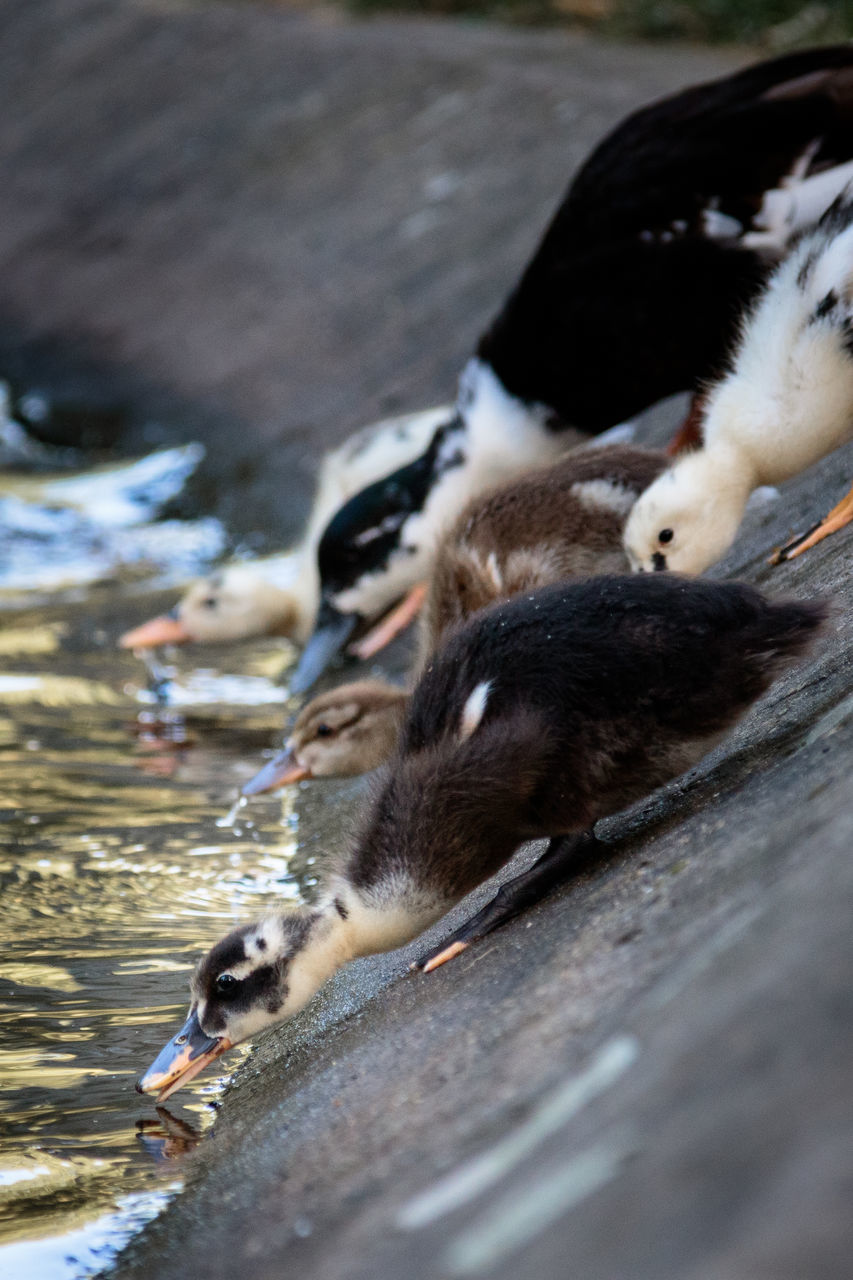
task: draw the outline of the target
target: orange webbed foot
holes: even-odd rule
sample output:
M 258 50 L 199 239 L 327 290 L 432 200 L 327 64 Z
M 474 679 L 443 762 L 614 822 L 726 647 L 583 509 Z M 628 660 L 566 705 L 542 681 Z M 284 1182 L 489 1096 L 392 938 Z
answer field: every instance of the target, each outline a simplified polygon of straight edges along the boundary
M 853 522 L 853 487 L 841 501 L 819 522 L 805 533 L 796 537 L 775 552 L 770 559 L 770 564 L 778 564 L 799 556 L 838 530 Z

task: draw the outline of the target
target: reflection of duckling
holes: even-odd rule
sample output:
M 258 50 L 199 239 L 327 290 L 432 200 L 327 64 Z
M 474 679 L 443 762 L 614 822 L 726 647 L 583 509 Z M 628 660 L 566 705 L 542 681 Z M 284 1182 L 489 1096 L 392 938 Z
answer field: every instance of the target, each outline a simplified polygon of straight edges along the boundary
M 652 485 L 637 503 L 626 528 L 625 542 L 634 565 L 643 570 L 667 568 L 697 574 L 722 556 L 735 538 L 750 491 L 761 485 L 775 485 L 795 475 L 851 438 L 853 426 L 853 187 L 831 207 L 772 276 L 754 312 L 746 321 L 730 374 L 708 393 L 703 448 L 681 459 Z M 780 553 L 780 559 L 796 555 L 853 519 L 853 490 L 811 534 L 796 540 Z
M 519 480 L 469 504 L 439 548 L 421 620 L 417 671 L 451 627 L 493 602 L 558 581 L 629 569 L 622 545 L 623 524 L 634 502 L 667 464 L 665 454 L 632 446 L 614 446 L 579 450 L 550 467 L 531 472 Z M 375 767 L 392 754 L 406 698 L 404 691 L 377 682 L 345 684 L 310 701 L 297 720 L 286 748 L 243 788 L 243 794 L 254 795 L 309 776 L 353 775 Z M 379 690 L 386 690 L 386 701 L 380 701 Z
M 398 752 L 366 816 L 359 836 L 318 904 L 235 929 L 204 956 L 191 982 L 192 1000 L 188 1021 L 139 1082 L 140 1091 L 160 1091 L 160 1101 L 228 1048 L 295 1014 L 335 970 L 355 957 L 399 947 L 437 920 L 470 891 L 499 870 L 523 841 L 552 836 L 538 890 L 568 875 L 577 843 L 599 818 L 618 810 L 696 762 L 811 641 L 826 611 L 821 603 L 769 602 L 747 585 L 630 575 L 548 587 L 481 611 L 455 632 L 432 658 L 411 698 Z M 521 879 L 529 898 L 531 873 Z
M 465 503 L 495 481 L 488 468 L 501 458 L 505 466 L 538 465 L 551 457 L 555 434 L 571 446 L 571 428 L 594 436 L 677 391 L 698 390 L 722 368 L 741 315 L 799 231 L 817 218 L 853 176 L 853 47 L 841 44 L 771 59 L 712 82 L 690 87 L 630 115 L 594 150 L 574 179 L 553 220 L 460 378 L 456 414 L 440 427 L 420 459 L 351 498 L 328 525 L 318 549 L 322 586 L 318 621 L 290 687 L 303 693 L 363 622 L 376 619 L 428 572 L 439 535 Z
M 136 1122 L 136 1129 L 140 1144 L 153 1159 L 160 1163 L 180 1159 L 195 1147 L 201 1141 L 201 1136 L 190 1123 L 174 1116 L 164 1107 L 156 1107 L 158 1120 L 141 1119 Z
M 226 642 L 262 635 L 287 635 L 304 642 L 310 632 L 318 604 L 319 585 L 316 554 L 322 532 L 332 514 L 358 490 L 410 461 L 424 448 L 437 424 L 447 415 L 446 407 L 390 418 L 360 430 L 322 460 L 309 521 L 300 546 L 288 556 L 267 558 L 254 564 L 234 564 L 192 585 L 172 613 L 154 619 L 122 635 L 119 642 L 123 648 L 145 648 L 163 644 Z

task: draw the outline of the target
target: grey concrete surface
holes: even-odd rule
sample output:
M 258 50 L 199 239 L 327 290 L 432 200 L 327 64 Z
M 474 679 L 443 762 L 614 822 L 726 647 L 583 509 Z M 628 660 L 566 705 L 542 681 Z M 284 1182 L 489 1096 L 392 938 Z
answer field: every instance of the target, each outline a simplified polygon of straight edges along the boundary
M 236 1270 L 269 1280 L 296 1273 L 330 1279 L 406 1276 L 421 1280 L 460 1276 L 664 1280 L 831 1280 L 849 1274 L 853 1177 L 853 967 L 850 766 L 853 755 L 853 604 L 847 566 L 852 536 L 845 532 L 799 561 L 771 571 L 765 555 L 792 527 L 819 514 L 853 469 L 852 447 L 788 487 L 781 500 L 752 512 L 722 572 L 734 572 L 778 594 L 831 594 L 839 604 L 830 633 L 812 657 L 777 684 L 729 740 L 695 770 L 604 827 L 611 854 L 535 909 L 432 976 L 407 973 L 424 940 L 398 953 L 359 962 L 340 974 L 294 1022 L 265 1038 L 233 1082 L 213 1132 L 188 1161 L 185 1193 L 130 1248 L 114 1272 L 122 1280 L 229 1276 Z M 313 785 L 312 800 L 331 840 L 335 818 L 345 828 L 358 788 Z M 486 895 L 486 888 L 426 937 L 436 939 Z
M 187 1189 L 114 1266 L 115 1280 L 338 1278 L 534 1277 L 538 1280 L 836 1280 L 850 1273 L 853 1176 L 853 945 L 851 611 L 847 532 L 791 565 L 770 571 L 765 552 L 836 500 L 853 468 L 850 448 L 788 487 L 781 501 L 753 511 L 721 572 L 738 573 L 778 593 L 831 593 L 840 602 L 833 630 L 814 656 L 777 685 L 737 732 L 696 770 L 606 826 L 612 853 L 540 906 L 431 977 L 406 972 L 424 943 L 350 966 L 289 1026 L 266 1038 L 234 1080 L 212 1133 L 183 1165 Z M 605 46 L 577 37 L 392 20 L 364 24 L 267 8 L 64 0 L 7 0 L 0 58 L 0 360 L 65 386 L 106 388 L 133 401 L 134 425 L 122 444 L 129 452 L 155 439 L 205 438 L 212 452 L 198 500 L 229 518 L 236 533 L 284 538 L 299 522 L 317 449 L 380 413 L 447 398 L 461 359 L 532 245 L 572 168 L 603 130 L 648 97 L 733 64 L 731 55 Z M 300 829 L 321 825 L 331 846 L 346 830 L 361 784 L 306 790 Z
M 305 513 L 317 452 L 383 414 L 452 400 L 460 365 L 526 259 L 573 171 L 592 144 L 630 108 L 658 94 L 731 67 L 732 55 L 608 47 L 577 37 L 413 21 L 348 22 L 331 12 L 301 13 L 282 7 L 158 0 L 5 0 L 0 69 L 0 368 L 78 396 L 113 396 L 130 406 L 133 426 L 121 443 L 129 453 L 163 441 L 202 438 L 211 451 L 196 492 L 197 504 L 221 512 L 238 538 L 251 534 L 272 545 L 292 537 Z

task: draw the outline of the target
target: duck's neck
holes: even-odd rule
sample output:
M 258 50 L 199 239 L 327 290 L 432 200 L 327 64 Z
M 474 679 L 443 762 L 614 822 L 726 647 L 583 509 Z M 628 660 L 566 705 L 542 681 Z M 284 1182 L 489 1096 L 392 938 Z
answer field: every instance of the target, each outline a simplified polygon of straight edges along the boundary
M 368 896 L 360 894 L 346 879 L 334 877 L 330 882 L 324 899 L 315 915 L 309 941 L 290 966 L 288 1002 L 293 1009 L 301 1008 L 321 986 L 339 969 L 356 958 L 394 949 L 407 943 L 442 914 L 442 907 L 417 901 L 409 893 L 393 893 L 391 886 L 384 886 L 384 891 Z
M 299 642 L 304 642 L 310 632 L 316 601 L 316 592 L 302 589 L 302 583 L 298 579 L 290 591 L 274 587 L 271 589 L 266 607 L 267 617 L 267 630 L 269 635 L 292 637 Z
M 766 450 L 772 447 L 773 438 L 778 434 L 778 408 L 753 385 L 754 380 L 741 375 L 731 375 L 713 390 L 708 399 L 703 430 L 704 450 L 716 478 L 729 489 L 743 493 L 743 503 L 752 490 L 762 484 L 772 483 Z
M 581 433 L 557 432 L 549 429 L 550 410 L 545 405 L 526 402 L 513 395 L 507 390 L 490 364 L 480 358 L 471 358 L 462 372 L 459 385 L 458 409 L 466 425 L 469 451 L 472 459 L 512 475 L 555 459 L 574 443 L 579 443 L 586 438 Z
M 347 926 L 347 920 L 340 915 L 332 903 L 326 902 L 316 911 L 306 912 L 311 918 L 311 931 L 307 941 L 292 958 L 288 970 L 286 1001 L 288 1016 L 302 1008 L 335 972 L 358 954 L 353 948 L 351 933 Z
M 714 493 L 725 499 L 726 503 L 742 512 L 750 493 L 761 483 L 757 469 L 748 453 L 724 439 L 710 443 L 703 451 L 705 464 L 713 480 Z
M 407 943 L 442 914 L 441 906 L 424 900 L 408 880 L 397 883 L 390 879 L 378 882 L 369 894 L 360 892 L 344 878 L 330 881 L 329 897 L 322 911 L 329 922 L 329 936 L 345 959 L 341 963 L 358 957 L 395 949 Z

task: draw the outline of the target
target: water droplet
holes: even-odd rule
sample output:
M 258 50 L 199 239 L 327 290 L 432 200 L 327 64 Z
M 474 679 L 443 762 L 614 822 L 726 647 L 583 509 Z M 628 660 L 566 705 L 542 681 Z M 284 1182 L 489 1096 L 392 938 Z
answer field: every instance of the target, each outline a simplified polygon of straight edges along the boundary
M 217 819 L 215 825 L 219 828 L 230 828 L 234 826 L 238 813 L 248 804 L 248 797 L 240 794 L 228 812 L 224 817 Z

